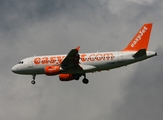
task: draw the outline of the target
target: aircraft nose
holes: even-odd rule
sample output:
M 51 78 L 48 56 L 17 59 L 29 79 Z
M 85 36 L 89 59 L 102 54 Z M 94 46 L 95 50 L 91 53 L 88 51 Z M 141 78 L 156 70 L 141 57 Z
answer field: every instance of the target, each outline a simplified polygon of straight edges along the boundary
M 17 73 L 18 72 L 18 68 L 15 64 L 15 66 L 13 66 L 11 70 L 13 73 Z

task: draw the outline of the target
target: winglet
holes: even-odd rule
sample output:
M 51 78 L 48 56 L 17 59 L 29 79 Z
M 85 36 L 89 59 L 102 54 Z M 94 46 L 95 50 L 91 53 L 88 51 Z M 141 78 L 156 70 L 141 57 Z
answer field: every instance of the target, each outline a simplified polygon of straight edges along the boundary
M 77 48 L 75 48 L 78 52 L 80 48 L 80 47 L 79 45 Z
M 150 37 L 150 35 L 152 27 L 152 23 L 147 23 L 143 25 L 131 41 L 126 48 L 121 51 L 137 51 L 141 49 L 143 49 L 147 50 L 148 49 L 148 45 Z

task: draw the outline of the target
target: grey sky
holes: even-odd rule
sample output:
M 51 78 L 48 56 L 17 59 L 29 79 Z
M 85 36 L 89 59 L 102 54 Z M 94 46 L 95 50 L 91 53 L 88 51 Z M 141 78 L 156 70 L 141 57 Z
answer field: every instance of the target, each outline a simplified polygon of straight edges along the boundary
M 163 24 L 163 0 L 126 0 L 122 1 L 114 0 L 44 0 L 30 0 L 26 1 L 18 0 L 0 0 L 0 53 L 1 57 L 0 62 L 0 74 L 1 78 L 0 83 L 0 119 L 7 120 L 30 120 L 49 120 L 53 119 L 62 120 L 66 119 L 67 120 L 109 120 L 107 119 L 116 120 L 139 120 L 154 120 L 152 119 L 162 120 L 163 118 L 162 111 L 163 113 L 162 76 L 163 65 L 162 62 L 163 57 L 162 40 L 163 36 L 162 32 Z M 77 81 L 63 82 L 59 81 L 58 76 L 51 77 L 43 76 L 36 76 L 36 85 L 31 85 L 30 82 L 32 78 L 31 76 L 24 76 L 13 74 L 10 68 L 23 58 L 35 55 L 56 54 L 64 54 L 68 53 L 70 49 L 81 46 L 80 52 L 114 51 L 123 49 L 129 42 L 142 25 L 147 22 L 152 22 L 153 26 L 150 43 L 149 44 L 149 49 L 158 52 L 159 56 L 153 58 L 143 62 L 113 70 L 94 74 L 86 74 L 91 83 L 87 85 L 82 84 L 81 80 Z

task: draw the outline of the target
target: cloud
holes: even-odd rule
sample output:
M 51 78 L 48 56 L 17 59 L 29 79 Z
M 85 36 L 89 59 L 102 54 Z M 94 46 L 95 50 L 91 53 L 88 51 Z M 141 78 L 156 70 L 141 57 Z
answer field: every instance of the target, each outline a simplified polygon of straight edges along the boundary
M 163 64 L 162 63 L 163 56 L 162 52 L 163 52 L 162 48 L 160 48 L 157 50 L 160 56 L 158 56 L 152 60 L 148 60 L 150 61 L 147 63 L 144 62 L 139 64 L 132 76 L 129 77 L 129 81 L 127 85 L 123 86 L 123 87 L 125 94 L 123 98 L 123 102 L 121 102 L 121 106 L 120 104 L 113 113 L 114 115 L 114 119 L 129 120 L 129 119 L 138 120 L 136 119 L 151 120 L 155 119 L 159 120 L 163 119 L 162 110 L 163 112 L 162 104 L 163 106 L 162 99 L 163 99 L 162 90 L 163 90 L 162 85 L 163 84 L 162 77 Z
M 162 66 L 161 62 L 162 56 L 162 11 L 162 1 L 160 0 L 140 3 L 128 1 L 102 0 L 51 0 L 27 1 L 27 2 L 19 0 L 13 1 L 1 1 L 0 8 L 0 27 L 0 56 L 1 54 L 0 65 L 1 68 L 0 73 L 1 78 L 0 83 L 0 118 L 4 120 L 17 119 L 33 119 L 37 120 L 52 119 L 56 119 L 60 120 L 67 119 L 83 119 L 87 120 L 94 119 L 107 119 L 109 118 L 114 120 L 122 118 L 122 119 L 140 118 L 145 119 L 153 116 L 162 118 L 161 113 L 161 82 L 162 75 L 161 74 Z M 32 76 L 22 76 L 13 74 L 10 69 L 15 64 L 23 58 L 35 55 L 54 54 L 66 54 L 69 50 L 78 46 L 79 44 L 81 47 L 81 52 L 90 52 L 103 51 L 122 50 L 138 30 L 144 22 L 154 22 L 149 49 L 158 51 L 159 56 L 146 61 L 129 66 L 113 70 L 108 72 L 104 72 L 93 74 L 87 74 L 87 76 L 90 80 L 90 84 L 84 86 L 81 81 L 61 82 L 58 80 L 58 76 L 51 77 L 43 76 L 36 76 L 36 85 L 32 86 L 30 83 Z

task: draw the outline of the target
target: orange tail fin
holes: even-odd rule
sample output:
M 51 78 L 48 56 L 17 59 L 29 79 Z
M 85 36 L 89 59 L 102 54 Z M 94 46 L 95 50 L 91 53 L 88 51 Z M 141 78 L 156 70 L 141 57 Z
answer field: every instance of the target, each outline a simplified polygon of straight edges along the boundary
M 144 24 L 138 32 L 131 41 L 128 45 L 123 51 L 137 51 L 141 49 L 146 49 L 147 50 L 148 49 L 148 45 L 150 37 L 150 35 L 152 27 L 152 23 L 148 23 Z

